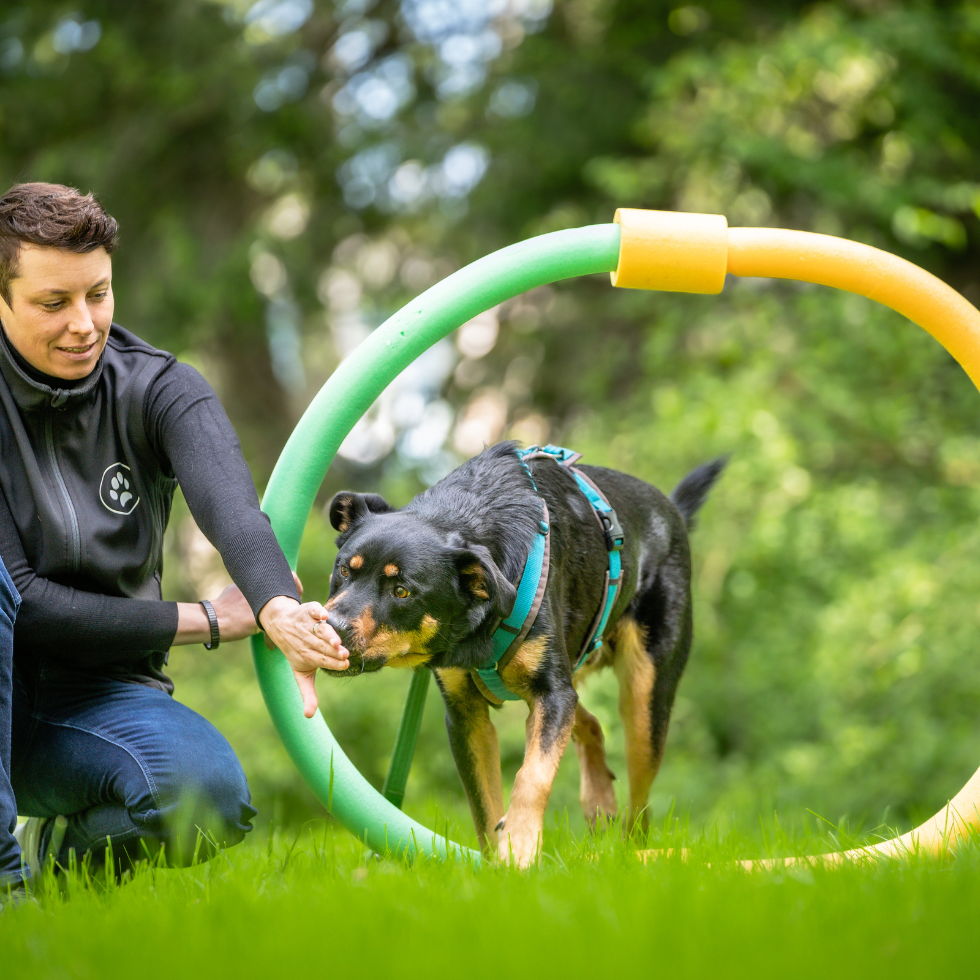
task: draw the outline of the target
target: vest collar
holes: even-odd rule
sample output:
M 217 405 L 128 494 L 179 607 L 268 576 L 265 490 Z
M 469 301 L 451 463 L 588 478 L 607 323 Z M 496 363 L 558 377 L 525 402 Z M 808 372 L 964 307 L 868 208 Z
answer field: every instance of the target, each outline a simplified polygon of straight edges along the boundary
M 0 371 L 21 411 L 30 411 L 45 407 L 64 409 L 79 405 L 89 398 L 101 379 L 104 364 L 105 350 L 100 356 L 95 367 L 89 375 L 76 382 L 68 382 L 42 373 L 31 367 L 14 349 L 6 335 L 5 330 L 0 323 Z

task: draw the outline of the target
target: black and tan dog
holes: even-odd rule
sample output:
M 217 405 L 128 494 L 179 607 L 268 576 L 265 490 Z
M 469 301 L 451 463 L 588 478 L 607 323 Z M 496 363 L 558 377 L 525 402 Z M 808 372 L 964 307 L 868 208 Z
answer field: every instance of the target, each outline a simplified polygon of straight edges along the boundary
M 643 820 L 648 794 L 661 760 L 675 691 L 689 653 L 692 634 L 688 526 L 725 463 L 720 459 L 691 472 L 668 498 L 651 485 L 615 470 L 581 466 L 616 511 L 623 531 L 621 588 L 604 633 L 604 642 L 574 674 L 572 669 L 602 602 L 608 557 L 606 540 L 592 506 L 567 468 L 550 459 L 520 460 L 513 444 L 504 442 L 477 455 L 398 511 L 378 495 L 340 492 L 330 504 L 330 521 L 340 533 L 327 610 L 350 653 L 349 675 L 387 667 L 429 667 L 435 673 L 445 701 L 452 752 L 470 804 L 481 846 L 523 867 L 535 860 L 552 783 L 570 736 L 575 742 L 581 769 L 581 803 L 589 822 L 615 815 L 616 802 L 599 722 L 579 704 L 574 685 L 596 668 L 612 666 L 619 682 L 619 709 L 624 727 L 629 786 L 628 824 Z M 489 714 L 490 702 L 473 672 L 490 660 L 492 634 L 514 606 L 516 589 L 541 521 L 543 498 L 551 519 L 550 566 L 543 602 L 528 635 L 499 677 L 529 705 L 525 757 L 504 814 L 497 736 Z

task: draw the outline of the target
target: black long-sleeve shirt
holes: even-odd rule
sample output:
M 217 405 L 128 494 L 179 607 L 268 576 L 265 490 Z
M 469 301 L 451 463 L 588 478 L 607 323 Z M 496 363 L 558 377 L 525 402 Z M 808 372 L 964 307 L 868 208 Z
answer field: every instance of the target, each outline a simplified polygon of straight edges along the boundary
M 147 442 L 164 475 L 176 478 L 198 525 L 218 551 L 228 571 L 256 614 L 268 600 L 278 595 L 298 596 L 292 575 L 267 518 L 260 510 L 257 495 L 235 434 L 213 390 L 196 370 L 171 358 L 146 388 L 142 401 L 142 423 Z M 146 651 L 167 651 L 177 630 L 177 603 L 84 590 L 72 584 L 38 575 L 29 560 L 5 495 L 0 492 L 0 554 L 23 600 L 15 628 L 15 656 L 51 656 L 93 668 L 144 658 Z M 13 354 L 17 367 L 33 381 L 49 385 L 61 383 L 32 371 L 3 338 L 7 353 Z M 137 340 L 114 326 L 112 335 Z

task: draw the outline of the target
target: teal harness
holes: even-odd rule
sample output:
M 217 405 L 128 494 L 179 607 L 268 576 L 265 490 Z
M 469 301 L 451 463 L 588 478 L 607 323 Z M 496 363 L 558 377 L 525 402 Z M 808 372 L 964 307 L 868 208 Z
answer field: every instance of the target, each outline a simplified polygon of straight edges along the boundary
M 526 561 L 511 614 L 499 624 L 492 637 L 493 652 L 490 661 L 472 672 L 479 689 L 492 703 L 522 699 L 505 685 L 500 673 L 514 657 L 534 623 L 544 597 L 550 566 L 550 532 L 548 508 L 541 498 L 542 514 L 538 531 Z M 572 666 L 573 671 L 578 670 L 592 652 L 601 646 L 605 628 L 622 584 L 621 552 L 624 538 L 616 513 L 598 487 L 573 464 L 581 458 L 581 453 L 547 444 L 543 447 L 534 446 L 517 453 L 537 493 L 537 487 L 526 461 L 533 459 L 550 459 L 567 468 L 592 506 L 604 534 L 608 553 L 608 566 L 605 576 L 602 605 L 594 618 L 578 656 Z

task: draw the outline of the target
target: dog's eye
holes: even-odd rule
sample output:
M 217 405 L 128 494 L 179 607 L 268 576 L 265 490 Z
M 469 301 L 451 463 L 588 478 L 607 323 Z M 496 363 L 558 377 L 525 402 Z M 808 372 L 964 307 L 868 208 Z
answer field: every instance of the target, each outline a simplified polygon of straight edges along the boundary
M 406 598 L 412 593 L 402 585 L 397 585 L 394 590 L 394 594 L 396 597 L 401 599 Z
M 342 577 L 347 578 L 349 574 L 349 570 L 347 566 L 342 564 L 339 569 Z

